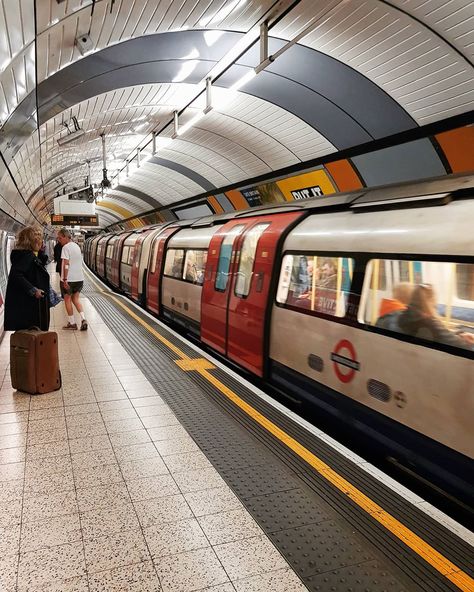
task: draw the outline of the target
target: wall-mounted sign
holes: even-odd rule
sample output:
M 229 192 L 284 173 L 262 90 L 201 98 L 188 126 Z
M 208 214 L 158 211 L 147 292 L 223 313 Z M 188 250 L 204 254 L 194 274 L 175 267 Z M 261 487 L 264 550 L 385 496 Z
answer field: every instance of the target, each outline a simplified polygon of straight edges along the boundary
M 90 216 L 78 216 L 70 215 L 56 214 L 51 216 L 51 224 L 57 226 L 98 226 L 98 215 Z
M 323 196 L 323 191 L 319 185 L 316 186 L 314 186 L 296 190 L 292 190 L 291 193 L 294 199 L 297 200 L 307 199 L 315 197 Z
M 254 187 L 243 189 L 242 188 L 241 193 L 247 201 L 250 207 L 254 207 L 257 206 L 262 205 L 262 201 L 261 196 L 258 189 Z

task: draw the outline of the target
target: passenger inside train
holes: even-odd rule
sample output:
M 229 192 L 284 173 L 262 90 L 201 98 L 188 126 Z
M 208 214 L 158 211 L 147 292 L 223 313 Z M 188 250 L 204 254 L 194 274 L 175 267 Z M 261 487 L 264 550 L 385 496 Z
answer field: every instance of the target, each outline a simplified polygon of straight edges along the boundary
M 414 336 L 436 342 L 467 349 L 474 349 L 474 334 L 463 332 L 457 333 L 448 329 L 439 318 L 437 311 L 437 300 L 435 292 L 433 288 L 430 284 L 420 284 L 414 288 L 412 297 L 406 310 L 401 313 L 398 320 L 399 331 Z
M 412 297 L 414 286 L 407 282 L 402 282 L 393 287 L 393 298 L 383 298 L 380 305 L 379 317 L 375 326 L 394 331 L 400 331 L 398 323 L 401 314 L 408 306 Z

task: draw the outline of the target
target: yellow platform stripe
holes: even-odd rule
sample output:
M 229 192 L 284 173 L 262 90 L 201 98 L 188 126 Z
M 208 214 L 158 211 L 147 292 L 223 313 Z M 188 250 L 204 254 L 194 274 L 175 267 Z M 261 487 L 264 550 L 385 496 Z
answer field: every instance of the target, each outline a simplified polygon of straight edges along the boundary
M 188 356 L 127 307 L 116 297 L 109 294 L 112 299 L 132 317 L 182 359 L 174 361 L 184 370 L 189 371 L 193 370 L 198 372 L 211 384 L 255 421 L 304 460 L 323 477 L 360 507 L 440 573 L 464 592 L 474 592 L 474 579 L 472 578 L 420 537 L 368 497 L 309 450 L 242 399 L 217 378 L 210 373 L 208 367 L 214 367 L 211 362 L 202 358 L 193 359 Z

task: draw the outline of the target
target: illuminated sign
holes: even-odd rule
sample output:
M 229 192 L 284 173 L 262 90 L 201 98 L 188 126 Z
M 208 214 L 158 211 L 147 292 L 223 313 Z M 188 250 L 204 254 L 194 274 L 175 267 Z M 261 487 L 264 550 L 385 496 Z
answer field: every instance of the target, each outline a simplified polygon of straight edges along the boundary
M 314 197 L 318 197 L 323 195 L 323 192 L 320 186 L 314 186 L 296 190 L 292 190 L 291 193 L 294 199 L 297 200 L 308 199 Z
M 59 226 L 98 226 L 98 215 L 88 216 L 82 216 L 68 215 L 56 214 L 51 216 L 51 224 Z

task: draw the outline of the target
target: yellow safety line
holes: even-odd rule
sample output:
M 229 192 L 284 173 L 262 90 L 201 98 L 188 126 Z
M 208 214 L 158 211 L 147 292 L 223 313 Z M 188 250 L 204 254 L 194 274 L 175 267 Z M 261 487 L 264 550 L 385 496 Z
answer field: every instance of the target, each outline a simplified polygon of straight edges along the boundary
M 171 350 L 183 359 L 174 361 L 184 370 L 199 372 L 205 379 L 254 420 L 304 460 L 323 477 L 360 507 L 440 573 L 456 585 L 462 592 L 474 592 L 474 579 L 464 572 L 425 541 L 335 471 L 327 464 L 234 393 L 231 389 L 210 373 L 208 369 L 213 364 L 202 359 L 192 359 L 154 329 L 126 306 L 115 296 L 108 294 L 113 300 L 131 316 Z M 183 362 L 190 360 L 197 363 Z

